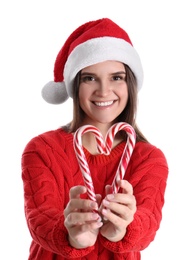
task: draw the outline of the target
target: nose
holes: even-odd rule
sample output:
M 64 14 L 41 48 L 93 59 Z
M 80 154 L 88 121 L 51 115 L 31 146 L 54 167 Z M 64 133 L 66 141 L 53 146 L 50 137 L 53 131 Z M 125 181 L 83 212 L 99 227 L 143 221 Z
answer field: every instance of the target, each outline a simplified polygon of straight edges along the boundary
M 105 97 L 106 96 L 110 93 L 111 87 L 110 83 L 109 81 L 105 79 L 106 80 L 100 80 L 96 90 L 96 95 L 101 97 Z

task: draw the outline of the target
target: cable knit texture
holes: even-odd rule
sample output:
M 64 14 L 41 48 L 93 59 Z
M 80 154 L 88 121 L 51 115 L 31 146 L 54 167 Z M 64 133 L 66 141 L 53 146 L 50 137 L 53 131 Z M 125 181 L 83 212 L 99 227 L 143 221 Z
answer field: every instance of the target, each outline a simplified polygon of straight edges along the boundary
M 168 174 L 168 166 L 164 155 L 161 150 L 150 144 L 142 142 L 137 143 L 133 152 L 125 177 L 133 186 L 135 196 L 137 203 L 137 210 L 133 221 L 128 227 L 125 237 L 120 242 L 111 242 L 100 235 L 99 236 L 94 246 L 79 250 L 71 247 L 68 241 L 68 233 L 64 225 L 64 219 L 63 212 L 69 200 L 69 191 L 72 186 L 79 185 L 84 185 L 83 180 L 76 157 L 73 146 L 73 135 L 65 132 L 61 129 L 57 129 L 42 134 L 32 139 L 25 147 L 22 157 L 22 177 L 24 188 L 25 210 L 26 218 L 32 241 L 30 249 L 29 260 L 62 260 L 66 259 L 99 260 L 113 259 L 124 260 L 140 260 L 140 251 L 146 248 L 154 239 L 162 218 L 162 208 L 164 204 L 164 196 Z M 113 149 L 109 156 L 105 155 L 91 155 L 88 151 L 84 149 L 92 176 L 96 193 L 100 193 L 105 197 L 104 188 L 107 183 L 111 184 L 113 179 L 126 142 L 123 142 Z

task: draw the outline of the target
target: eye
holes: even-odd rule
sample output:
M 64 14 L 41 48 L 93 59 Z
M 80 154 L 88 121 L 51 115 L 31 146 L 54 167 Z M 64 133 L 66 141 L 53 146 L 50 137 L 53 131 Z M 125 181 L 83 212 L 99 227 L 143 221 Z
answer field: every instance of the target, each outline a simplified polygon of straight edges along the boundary
M 81 82 L 84 82 L 95 81 L 95 78 L 93 76 L 87 75 L 86 76 L 82 76 L 81 78 Z
M 125 77 L 121 75 L 116 75 L 112 77 L 114 81 L 125 80 Z

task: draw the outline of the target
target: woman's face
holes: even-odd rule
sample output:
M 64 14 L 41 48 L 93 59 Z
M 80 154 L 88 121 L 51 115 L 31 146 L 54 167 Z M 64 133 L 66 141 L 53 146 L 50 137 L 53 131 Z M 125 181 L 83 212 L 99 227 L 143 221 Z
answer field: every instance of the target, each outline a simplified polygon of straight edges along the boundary
M 114 61 L 106 61 L 84 68 L 81 72 L 81 77 L 79 89 L 79 102 L 82 109 L 85 113 L 85 117 L 83 123 L 96 125 L 100 123 L 107 124 L 111 125 L 113 122 L 120 114 L 126 106 L 128 99 L 128 90 L 126 80 L 126 74 L 124 65 L 120 62 Z

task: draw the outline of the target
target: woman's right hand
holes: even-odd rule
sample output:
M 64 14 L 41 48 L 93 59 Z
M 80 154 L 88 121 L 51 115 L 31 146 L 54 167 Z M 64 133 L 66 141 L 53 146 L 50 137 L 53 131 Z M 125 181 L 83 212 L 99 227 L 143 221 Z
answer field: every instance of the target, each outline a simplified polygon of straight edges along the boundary
M 64 211 L 64 215 L 65 219 L 64 224 L 67 230 L 68 230 L 69 238 L 70 245 L 78 249 L 89 247 L 94 245 L 96 241 L 99 232 L 99 228 L 103 225 L 101 218 L 98 213 L 98 203 L 88 199 L 82 199 L 79 195 L 86 193 L 87 190 L 85 186 L 75 186 L 70 189 L 70 200 L 67 205 Z

